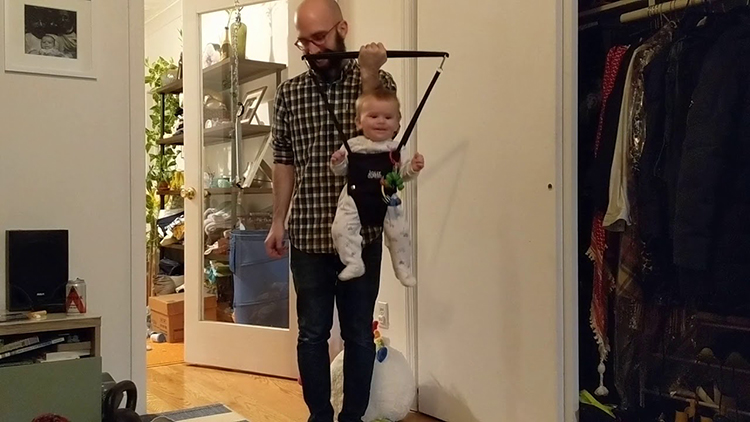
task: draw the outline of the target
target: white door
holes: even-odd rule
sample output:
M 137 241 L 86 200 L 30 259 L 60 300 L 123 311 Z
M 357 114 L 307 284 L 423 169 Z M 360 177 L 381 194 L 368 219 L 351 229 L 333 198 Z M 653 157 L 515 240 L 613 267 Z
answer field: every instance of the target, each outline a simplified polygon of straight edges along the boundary
M 426 159 L 428 172 L 420 178 L 418 194 L 418 251 L 419 273 L 418 314 L 419 410 L 447 421 L 475 422 L 516 421 L 562 422 L 563 386 L 561 248 L 561 119 L 561 11 L 557 0 L 523 1 L 482 0 L 471 2 L 423 0 L 418 3 L 418 45 L 420 50 L 445 50 L 451 54 L 419 125 L 419 149 Z M 435 69 L 428 61 L 419 62 L 419 92 L 425 89 Z
M 242 3 L 241 22 L 247 26 L 246 57 L 236 60 L 222 57 L 222 46 L 227 34 L 225 28 L 234 17 L 235 4 L 230 1 L 202 0 L 184 0 L 183 17 L 185 135 L 186 195 L 194 188 L 194 197 L 185 200 L 186 220 L 185 266 L 186 282 L 185 323 L 185 359 L 189 363 L 292 378 L 297 377 L 295 300 L 287 258 L 273 261 L 265 255 L 263 244 L 270 218 L 272 200 L 270 179 L 271 149 L 269 145 L 273 98 L 278 85 L 287 75 L 286 65 L 289 57 L 289 13 L 287 0 Z M 238 122 L 234 120 L 238 101 L 247 106 Z M 263 93 L 254 117 L 251 112 L 258 102 L 253 99 Z

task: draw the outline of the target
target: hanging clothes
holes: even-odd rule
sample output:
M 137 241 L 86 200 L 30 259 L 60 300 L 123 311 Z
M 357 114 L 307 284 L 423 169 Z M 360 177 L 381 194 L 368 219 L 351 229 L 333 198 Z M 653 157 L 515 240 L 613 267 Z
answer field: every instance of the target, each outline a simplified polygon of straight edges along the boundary
M 706 56 L 716 41 L 736 20 L 734 15 L 725 15 L 711 16 L 701 26 L 688 27 L 681 39 L 677 40 L 670 52 L 669 63 L 665 81 L 667 85 L 665 134 L 664 138 L 666 153 L 664 164 L 664 178 L 667 188 L 668 214 L 669 221 L 668 228 L 668 234 L 672 239 L 674 230 L 675 205 L 678 176 L 682 160 L 683 146 L 687 129 L 687 116 L 693 101 L 693 94 L 705 63 Z
M 597 25 L 579 31 L 578 80 L 578 132 L 577 165 L 580 176 L 577 181 L 578 191 L 577 206 L 578 212 L 578 281 L 579 303 L 586 305 L 578 307 L 578 332 L 585 333 L 590 332 L 590 307 L 593 290 L 593 263 L 585 254 L 589 247 L 593 209 L 591 186 L 588 178 L 584 176 L 589 173 L 594 161 L 594 149 L 600 114 L 603 107 L 602 98 L 602 88 L 604 69 L 608 49 L 601 26 Z M 580 335 L 578 339 L 579 361 L 579 388 L 593 392 L 600 383 L 596 368 L 599 362 L 598 347 L 593 335 Z M 608 387 L 614 391 L 614 385 L 610 383 Z
M 726 315 L 750 316 L 750 171 L 750 9 L 715 14 L 695 8 L 676 23 L 664 26 L 642 43 L 610 48 L 606 57 L 601 94 L 601 108 L 592 151 L 587 145 L 590 166 L 582 169 L 588 208 L 579 214 L 592 226 L 583 225 L 591 236 L 586 254 L 591 261 L 590 318 L 599 356 L 600 387 L 595 394 L 607 395 L 602 376 L 611 367 L 616 395 L 610 396 L 622 411 L 640 407 L 645 382 L 657 389 L 686 387 L 684 378 L 665 372 L 648 375 L 656 363 L 654 353 L 667 354 L 686 333 L 692 313 L 687 298 L 710 297 L 712 304 L 698 308 Z M 621 32 L 634 34 L 637 29 L 628 26 Z M 679 353 L 691 353 L 689 346 L 682 345 Z M 675 295 L 678 286 L 682 287 L 682 296 Z
M 602 110 L 600 116 L 598 129 L 594 145 L 594 162 L 586 177 L 591 187 L 594 210 L 603 213 L 607 211 L 609 196 L 609 183 L 617 136 L 619 121 L 625 88 L 625 81 L 630 63 L 637 45 L 623 47 L 624 55 L 618 60 L 616 68 L 604 70 L 613 73 L 606 73 L 612 80 L 613 85 L 603 87 Z
M 750 19 L 742 14 L 744 24 L 732 27 L 720 36 L 707 55 L 693 97 L 693 103 L 688 114 L 686 133 L 677 185 L 674 227 L 674 261 L 681 271 L 680 281 L 688 294 L 713 294 L 713 301 L 717 310 L 747 314 L 750 300 L 750 263 L 748 256 L 750 249 L 750 168 Z
M 597 212 L 592 223 L 592 234 L 591 245 L 587 253 L 594 263 L 594 274 L 593 291 L 591 305 L 591 324 L 598 347 L 601 366 L 607 358 L 610 348 L 607 332 L 608 297 L 613 285 L 611 273 L 605 270 L 604 255 L 606 247 L 606 235 L 601 224 L 603 216 L 601 212 Z M 617 46 L 610 49 L 607 55 L 602 87 L 602 102 L 603 106 L 600 115 L 596 138 L 594 145 L 594 155 L 596 160 L 602 139 L 602 135 L 605 125 L 605 117 L 607 110 L 611 105 L 608 101 L 610 94 L 618 92 L 614 90 L 616 81 L 622 74 L 622 64 L 630 61 L 624 61 L 629 50 L 628 46 Z M 602 380 L 596 394 L 601 395 L 606 395 Z
M 645 69 L 645 104 L 648 138 L 644 146 L 635 196 L 639 204 L 638 217 L 638 232 L 644 244 L 644 265 L 642 277 L 642 285 L 647 298 L 671 301 L 675 300 L 677 293 L 677 272 L 673 263 L 672 232 L 677 174 L 681 157 L 688 109 L 707 52 L 716 40 L 736 19 L 730 14 L 705 16 L 701 13 L 688 13 L 680 23 L 672 45 L 657 55 Z
M 615 158 L 612 165 L 609 208 L 603 222 L 606 226 L 612 216 L 612 209 L 617 209 L 617 217 L 612 220 L 608 230 L 620 231 L 618 264 L 615 279 L 615 331 L 614 340 L 616 353 L 614 369 L 615 381 L 623 408 L 628 409 L 638 404 L 638 387 L 637 356 L 639 340 L 643 322 L 641 280 L 643 260 L 642 243 L 635 228 L 638 204 L 635 195 L 638 173 L 638 165 L 647 135 L 644 101 L 644 69 L 656 55 L 669 46 L 674 32 L 674 25 L 667 25 L 659 30 L 635 51 L 629 73 L 619 122 Z
M 639 158 L 643 143 L 643 135 L 645 131 L 643 112 L 643 69 L 649 63 L 651 59 L 670 43 L 674 28 L 671 24 L 661 29 L 641 46 L 637 48 L 632 59 L 625 83 L 625 91 L 621 108 L 614 156 L 612 162 L 609 189 L 609 201 L 603 224 L 610 230 L 619 232 L 624 231 L 626 225 L 632 225 L 632 220 L 628 190 L 632 174 L 630 168 L 635 160 L 634 153 Z

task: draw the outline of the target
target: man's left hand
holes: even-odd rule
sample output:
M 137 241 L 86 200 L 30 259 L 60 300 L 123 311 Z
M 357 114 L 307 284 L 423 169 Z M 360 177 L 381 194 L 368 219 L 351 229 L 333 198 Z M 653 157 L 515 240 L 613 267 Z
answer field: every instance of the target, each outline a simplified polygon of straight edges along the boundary
M 377 75 L 382 66 L 386 63 L 387 59 L 386 49 L 382 43 L 371 43 L 361 47 L 359 55 L 359 63 L 363 73 L 370 75 Z

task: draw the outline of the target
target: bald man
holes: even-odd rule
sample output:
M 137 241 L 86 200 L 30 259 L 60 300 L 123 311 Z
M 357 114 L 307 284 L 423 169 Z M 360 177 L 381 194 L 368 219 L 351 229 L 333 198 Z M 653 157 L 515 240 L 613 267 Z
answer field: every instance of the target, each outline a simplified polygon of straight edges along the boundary
M 372 324 L 375 303 L 379 290 L 382 247 L 382 228 L 363 227 L 365 273 L 361 278 L 339 283 L 338 274 L 344 267 L 334 248 L 331 227 L 336 210 L 338 197 L 345 184 L 345 178 L 333 174 L 328 166 L 331 155 L 341 147 L 341 139 L 320 93 L 321 88 L 331 104 L 347 138 L 355 137 L 355 102 L 360 93 L 383 87 L 396 90 L 392 76 L 380 69 L 387 59 L 384 45 L 372 43 L 361 48 L 358 60 L 321 60 L 310 63 L 310 70 L 285 82 L 278 88 L 275 100 L 275 115 L 272 129 L 274 153 L 274 218 L 265 245 L 269 256 L 281 257 L 290 249 L 290 262 L 296 292 L 299 329 L 298 340 L 298 362 L 305 401 L 310 411 L 309 422 L 333 422 L 334 414 L 330 401 L 331 383 L 329 365 L 328 342 L 333 322 L 334 301 L 337 306 L 345 350 L 344 367 L 344 404 L 338 420 L 342 422 L 360 422 L 368 406 L 375 353 Z M 332 0 L 305 0 L 298 8 L 295 19 L 298 36 L 295 45 L 306 54 L 346 50 L 345 41 L 349 28 L 337 3 Z M 285 245 L 285 222 L 291 205 L 288 226 L 290 248 Z

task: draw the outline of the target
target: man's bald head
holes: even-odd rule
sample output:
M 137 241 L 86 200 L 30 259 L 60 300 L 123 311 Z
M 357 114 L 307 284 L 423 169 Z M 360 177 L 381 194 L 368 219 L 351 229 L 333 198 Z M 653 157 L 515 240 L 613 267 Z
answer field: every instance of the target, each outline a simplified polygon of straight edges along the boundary
M 348 23 L 344 20 L 341 8 L 336 0 L 303 0 L 297 10 L 295 17 L 295 23 L 298 35 L 297 45 L 307 54 L 313 54 L 332 51 L 346 51 L 345 40 L 348 33 Z M 318 60 L 311 64 L 321 71 L 328 69 L 335 72 L 341 65 L 341 60 Z
M 298 8 L 295 17 L 295 22 L 299 40 L 305 44 L 305 51 L 312 54 L 327 51 L 336 51 L 346 37 L 348 30 L 348 23 L 344 20 L 340 5 L 334 0 L 304 0 Z
M 295 21 L 298 27 L 302 24 L 307 25 L 314 23 L 328 24 L 328 28 L 336 23 L 343 20 L 343 15 L 340 7 L 337 1 L 333 0 L 303 0 L 297 10 Z

